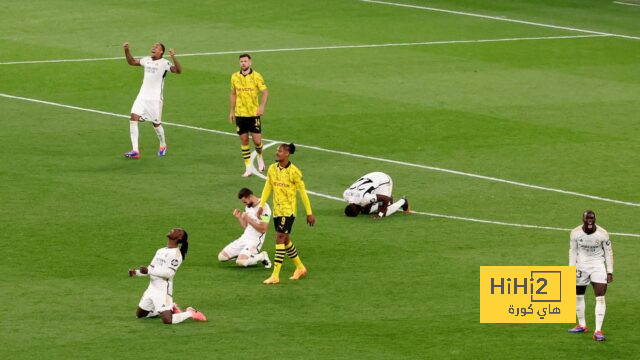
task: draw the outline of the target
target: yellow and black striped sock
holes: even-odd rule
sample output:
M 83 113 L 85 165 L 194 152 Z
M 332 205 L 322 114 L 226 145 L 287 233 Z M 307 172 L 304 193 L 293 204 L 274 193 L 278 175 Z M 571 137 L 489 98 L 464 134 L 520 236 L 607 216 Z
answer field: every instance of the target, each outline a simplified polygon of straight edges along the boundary
M 294 246 L 292 242 L 288 242 L 290 243 L 285 247 L 286 252 L 288 256 L 294 263 L 297 269 L 303 269 L 304 267 L 303 263 L 302 263 L 297 251 L 296 247 Z
M 242 154 L 246 168 L 250 166 L 250 153 L 251 153 L 249 145 L 241 145 Z
M 256 153 L 260 156 L 262 155 L 263 146 L 262 143 L 258 143 L 260 144 L 255 144 L 255 149 Z
M 276 244 L 276 250 L 274 260 L 274 267 L 272 275 L 274 277 L 279 278 L 279 275 L 283 260 L 284 260 L 285 252 L 286 252 L 284 244 Z

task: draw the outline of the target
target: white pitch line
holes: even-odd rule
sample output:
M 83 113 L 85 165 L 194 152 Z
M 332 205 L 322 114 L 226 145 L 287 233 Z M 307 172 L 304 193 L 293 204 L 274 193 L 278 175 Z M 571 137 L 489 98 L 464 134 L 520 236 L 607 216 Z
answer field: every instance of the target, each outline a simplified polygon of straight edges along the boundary
M 465 217 L 418 211 L 412 210 L 410 214 L 415 214 L 432 217 L 441 218 L 486 224 L 514 227 L 536 229 L 559 231 L 568 232 L 572 230 L 568 228 L 564 228 L 524 224 L 512 223 L 497 221 Z M 254 161 L 257 155 L 255 149 L 251 154 L 250 161 L 251 159 L 251 169 L 254 175 L 266 180 L 266 176 L 257 170 L 254 165 Z M 317 196 L 341 202 L 345 201 L 341 198 L 334 196 L 307 190 L 307 193 Z M 609 233 L 612 235 L 627 237 L 640 237 L 640 234 L 626 233 Z M 280 142 L 272 142 L 263 146 L 263 150 L 279 143 Z
M 475 17 L 494 20 L 516 23 L 549 28 L 565 30 L 586 33 L 603 35 L 629 39 L 640 40 L 640 37 L 627 35 L 604 32 L 578 28 L 572 27 L 555 25 L 507 18 L 500 16 L 493 16 L 481 14 L 438 8 L 400 3 L 375 0 L 359 0 L 362 2 L 409 8 L 416 9 L 460 15 Z
M 639 7 L 640 5 L 640 4 L 633 3 L 629 3 L 617 1 L 613 1 L 614 4 L 624 5 L 633 6 Z
M 493 177 L 425 165 L 406 162 L 342 151 L 323 148 L 322 147 L 300 144 L 296 144 L 298 147 L 363 159 L 389 163 L 399 165 L 446 173 L 513 185 L 533 189 L 559 193 L 578 197 L 636 207 L 640 207 L 640 203 L 636 203 L 618 200 L 592 195 L 535 185 Z M 0 97 L 13 99 L 54 106 L 76 110 L 124 118 L 129 118 L 129 115 L 119 114 L 52 102 L 0 93 Z M 163 122 L 163 124 L 195 130 L 213 133 L 230 136 L 238 136 L 235 133 L 170 122 Z M 265 138 L 263 140 L 282 143 L 283 141 Z
M 177 57 L 207 56 L 224 55 L 232 54 L 251 53 L 288 52 L 345 49 L 375 48 L 438 45 L 455 44 L 485 43 L 519 41 L 546 40 L 571 39 L 610 36 L 605 34 L 592 34 L 588 35 L 575 35 L 532 37 L 506 38 L 490 39 L 466 40 L 452 40 L 398 43 L 366 44 L 325 46 L 311 47 L 285 48 L 242 50 L 178 54 Z M 84 62 L 97 61 L 122 60 L 126 57 L 106 57 L 104 58 L 90 58 L 68 59 L 14 61 L 6 62 L 0 62 L 0 65 L 37 64 L 50 63 Z

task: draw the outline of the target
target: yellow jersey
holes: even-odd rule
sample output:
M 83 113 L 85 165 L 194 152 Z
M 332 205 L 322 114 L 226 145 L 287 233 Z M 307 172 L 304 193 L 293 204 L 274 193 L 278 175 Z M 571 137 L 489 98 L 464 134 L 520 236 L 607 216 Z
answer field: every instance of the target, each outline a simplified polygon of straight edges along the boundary
M 250 71 L 247 75 L 242 75 L 241 71 L 233 73 L 231 77 L 231 90 L 234 90 L 236 94 L 235 113 L 236 116 L 245 117 L 256 117 L 259 104 L 258 97 L 258 93 L 268 89 L 263 78 L 260 74 L 252 69 Z
M 312 215 L 312 210 L 303 179 L 302 173 L 296 166 L 289 162 L 286 166 L 282 167 L 277 163 L 270 165 L 267 173 L 267 177 L 262 194 L 259 207 L 263 207 L 273 190 L 273 217 L 286 216 L 296 216 L 297 211 L 296 202 L 296 192 L 299 190 L 307 215 Z

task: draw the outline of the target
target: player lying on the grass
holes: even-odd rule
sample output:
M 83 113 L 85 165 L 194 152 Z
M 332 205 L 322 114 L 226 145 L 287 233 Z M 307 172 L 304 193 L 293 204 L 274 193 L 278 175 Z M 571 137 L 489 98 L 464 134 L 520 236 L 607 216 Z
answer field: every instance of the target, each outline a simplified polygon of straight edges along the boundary
M 392 195 L 393 183 L 389 175 L 381 172 L 371 172 L 361 177 L 343 192 L 343 199 L 349 203 L 344 210 L 346 216 L 355 217 L 361 213 L 366 214 L 374 214 L 378 218 L 391 215 L 401 208 L 405 213 L 409 213 L 409 205 L 407 199 L 403 198 L 394 203 Z
M 139 303 L 136 313 L 137 318 L 148 317 L 161 316 L 163 323 L 168 324 L 177 324 L 189 318 L 192 318 L 197 321 L 206 321 L 205 315 L 191 307 L 188 307 L 186 312 L 182 312 L 179 308 L 173 301 L 173 277 L 186 256 L 188 249 L 188 235 L 185 230 L 178 228 L 174 228 L 167 235 L 168 241 L 166 247 L 158 249 L 151 263 L 148 267 L 142 266 L 138 269 L 129 269 L 129 276 L 150 276 L 150 282 Z
M 250 189 L 246 188 L 242 188 L 238 194 L 238 198 L 245 206 L 244 212 L 234 208 L 233 215 L 244 230 L 241 237 L 228 244 L 218 255 L 219 261 L 227 261 L 236 257 L 236 265 L 246 267 L 262 262 L 265 268 L 270 268 L 271 264 L 267 251 L 260 251 L 265 239 L 271 214 L 271 211 L 267 203 L 263 209 L 262 215 L 258 219 L 257 212 L 260 199 L 256 197 Z
M 607 231 L 603 228 L 596 225 L 596 217 L 594 211 L 588 210 L 583 213 L 583 224 L 572 230 L 570 236 L 569 266 L 576 266 L 576 312 L 579 324 L 568 331 L 572 333 L 582 333 L 588 331 L 585 318 L 585 294 L 587 286 L 591 282 L 595 296 L 595 319 L 596 327 L 592 339 L 603 342 L 605 338 L 601 330 L 606 308 L 605 299 L 607 284 L 613 281 L 613 252 Z
M 152 122 L 159 141 L 159 149 L 157 155 L 162 156 L 166 155 L 167 147 L 165 137 L 164 129 L 161 122 L 163 103 L 163 94 L 164 80 L 168 72 L 180 74 L 182 70 L 181 66 L 175 56 L 175 52 L 172 48 L 168 50 L 174 64 L 163 58 L 165 47 L 162 43 L 155 43 L 152 48 L 150 57 L 144 57 L 140 59 L 135 59 L 131 54 L 129 48 L 129 43 L 124 43 L 123 46 L 128 64 L 134 66 L 144 66 L 144 76 L 142 85 L 135 101 L 131 109 L 130 126 L 130 135 L 132 146 L 132 151 L 125 153 L 125 157 L 137 159 L 140 157 L 140 153 L 138 143 L 139 134 L 138 127 L 138 122 L 142 122 L 147 120 Z

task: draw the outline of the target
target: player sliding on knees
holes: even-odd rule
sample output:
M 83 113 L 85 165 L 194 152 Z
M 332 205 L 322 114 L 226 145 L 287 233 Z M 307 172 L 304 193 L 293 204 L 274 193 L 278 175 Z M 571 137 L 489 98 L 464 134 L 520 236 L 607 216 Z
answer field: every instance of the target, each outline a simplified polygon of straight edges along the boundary
M 250 189 L 246 188 L 242 188 L 238 194 L 238 198 L 245 206 L 244 212 L 234 208 L 233 215 L 244 230 L 244 232 L 241 237 L 230 243 L 218 254 L 218 259 L 223 262 L 235 258 L 237 266 L 247 267 L 262 262 L 265 268 L 270 268 L 271 264 L 267 251 L 260 251 L 265 239 L 271 215 L 271 211 L 267 203 L 264 206 L 262 214 L 258 219 L 257 214 L 260 199 L 256 197 Z
M 576 266 L 576 311 L 578 323 L 574 328 L 567 330 L 572 333 L 583 333 L 588 331 L 585 318 L 585 294 L 587 286 L 591 282 L 595 296 L 595 331 L 592 338 L 597 341 L 604 341 L 605 337 L 601 330 L 606 308 L 605 299 L 607 284 L 613 281 L 613 253 L 608 233 L 604 228 L 596 225 L 596 217 L 594 211 L 588 210 L 583 213 L 583 224 L 572 230 L 570 236 L 569 266 Z
M 136 313 L 137 318 L 148 317 L 161 316 L 163 323 L 168 324 L 176 324 L 182 322 L 188 318 L 192 318 L 197 321 L 206 321 L 205 315 L 189 306 L 186 312 L 182 312 L 178 306 L 173 302 L 173 278 L 186 256 L 188 249 L 188 235 L 185 230 L 178 228 L 174 228 L 167 235 L 168 240 L 167 247 L 158 249 L 151 263 L 148 267 L 142 266 L 138 269 L 129 269 L 129 276 L 149 276 L 150 282 L 139 303 Z
M 152 48 L 150 57 L 144 57 L 140 59 L 136 59 L 130 54 L 129 43 L 124 43 L 123 46 L 125 53 L 127 63 L 132 66 L 144 66 L 144 75 L 143 82 L 138 95 L 131 109 L 130 126 L 130 135 L 132 146 L 132 151 L 125 153 L 125 157 L 135 159 L 140 158 L 140 154 L 138 142 L 139 135 L 138 126 L 138 122 L 151 121 L 155 129 L 159 142 L 158 156 L 165 156 L 167 149 L 164 130 L 161 119 L 162 115 L 164 80 L 168 72 L 180 74 L 182 69 L 180 64 L 175 56 L 175 52 L 172 48 L 168 50 L 174 64 L 163 58 L 165 47 L 162 43 L 155 43 Z
M 410 213 L 408 201 L 405 197 L 394 203 L 392 195 L 393 183 L 389 175 L 381 172 L 373 172 L 365 175 L 360 178 L 344 191 L 343 195 L 343 199 L 349 203 L 344 210 L 346 216 L 355 217 L 361 213 L 366 214 L 374 214 L 374 218 L 380 218 L 391 215 L 401 208 L 406 213 Z

